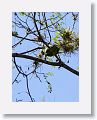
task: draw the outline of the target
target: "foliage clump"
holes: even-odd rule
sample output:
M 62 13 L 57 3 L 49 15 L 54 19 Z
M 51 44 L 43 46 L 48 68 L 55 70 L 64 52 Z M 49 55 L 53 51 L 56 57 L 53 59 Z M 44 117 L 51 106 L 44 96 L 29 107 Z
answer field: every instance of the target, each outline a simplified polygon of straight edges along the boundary
M 60 44 L 64 52 L 64 53 L 69 54 L 74 53 L 74 51 L 78 50 L 79 46 L 79 39 L 78 35 L 77 35 L 73 32 L 68 29 L 64 29 L 63 33 L 61 34 L 62 40 Z

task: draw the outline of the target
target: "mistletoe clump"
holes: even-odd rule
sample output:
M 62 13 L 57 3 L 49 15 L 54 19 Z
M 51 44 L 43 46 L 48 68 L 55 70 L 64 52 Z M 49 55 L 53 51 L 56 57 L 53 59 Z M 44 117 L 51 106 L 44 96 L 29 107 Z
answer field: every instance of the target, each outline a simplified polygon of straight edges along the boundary
M 75 50 L 76 52 L 79 48 L 79 39 L 78 35 L 77 35 L 73 32 L 69 30 L 65 29 L 62 35 L 61 34 L 62 40 L 61 45 L 64 52 L 64 53 L 69 54 L 74 53 Z

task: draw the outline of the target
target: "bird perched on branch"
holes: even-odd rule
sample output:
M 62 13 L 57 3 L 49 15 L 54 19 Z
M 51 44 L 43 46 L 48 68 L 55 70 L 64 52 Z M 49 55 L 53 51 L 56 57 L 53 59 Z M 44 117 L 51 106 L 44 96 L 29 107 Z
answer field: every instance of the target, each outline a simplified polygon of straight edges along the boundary
M 50 56 L 50 57 L 54 56 L 59 53 L 60 48 L 56 45 L 54 45 L 52 46 L 46 50 L 46 56 Z

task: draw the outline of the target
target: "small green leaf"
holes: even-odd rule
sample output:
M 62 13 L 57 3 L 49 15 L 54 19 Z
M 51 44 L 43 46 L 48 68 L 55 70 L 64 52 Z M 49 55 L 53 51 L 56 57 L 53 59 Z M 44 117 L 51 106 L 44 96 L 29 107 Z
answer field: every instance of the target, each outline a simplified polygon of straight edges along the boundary
M 56 43 L 57 41 L 56 37 L 55 36 L 52 40 Z
M 60 35 L 60 32 L 58 31 L 57 30 L 56 35 Z
M 48 72 L 47 75 L 50 76 L 54 76 L 54 73 L 50 72 Z
M 59 35 L 56 35 L 56 38 L 59 38 Z
M 25 12 L 20 12 L 19 14 L 22 16 L 26 15 L 25 14 Z

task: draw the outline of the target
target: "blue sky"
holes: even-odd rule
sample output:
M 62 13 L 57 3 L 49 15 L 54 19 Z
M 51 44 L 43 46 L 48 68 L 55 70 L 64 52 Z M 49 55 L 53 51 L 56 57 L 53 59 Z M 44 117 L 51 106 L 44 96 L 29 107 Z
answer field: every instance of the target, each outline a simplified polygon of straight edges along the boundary
M 43 65 L 39 70 L 40 72 L 44 72 L 46 73 L 51 72 L 55 75 L 51 76 L 50 76 L 46 79 L 51 83 L 52 87 L 52 91 L 50 94 L 48 91 L 48 86 L 45 79 L 41 75 L 42 82 L 40 82 L 32 73 L 29 77 L 29 88 L 32 96 L 35 100 L 37 102 L 74 102 L 78 102 L 79 100 L 79 77 L 70 72 L 65 69 L 62 68 L 58 69 L 58 67 L 54 67 L 47 65 Z M 12 86 L 12 101 L 16 102 L 16 98 L 19 100 L 23 100 L 23 102 L 29 102 L 30 100 L 30 99 L 27 93 L 25 77 L 24 79 L 21 74 L 17 79 L 21 81 L 18 83 L 14 83 Z M 64 57 L 64 61 L 70 66 L 75 69 L 77 69 L 79 65 L 79 55 L 78 53 L 76 54 L 72 54 L 71 56 L 69 55 Z M 18 45 L 14 50 L 13 48 L 13 52 L 22 52 L 32 48 L 32 46 L 35 47 L 31 42 L 24 41 L 22 45 Z M 33 69 L 32 62 L 32 61 L 19 58 L 16 58 L 17 63 L 21 65 L 25 71 L 27 70 L 27 66 L 29 66 L 30 69 Z M 65 24 L 62 26 L 65 28 L 69 27 L 72 28 L 73 20 L 72 22 L 71 15 L 69 15 L 64 19 L 63 20 Z M 16 30 L 17 30 L 19 34 L 23 36 L 25 35 L 25 31 L 21 29 L 13 27 L 13 31 Z M 79 21 L 77 21 L 77 23 L 75 25 L 74 32 L 78 33 L 79 29 Z M 17 73 L 16 68 L 15 70 L 14 68 L 12 72 L 13 77 L 12 75 L 13 81 Z M 17 38 L 14 38 L 14 36 L 12 39 L 13 45 L 16 41 L 17 43 Z M 20 17 L 24 20 L 25 20 L 25 17 L 24 16 Z M 31 22 L 30 20 L 29 25 L 32 25 L 32 21 Z M 14 16 L 12 17 L 13 21 L 15 20 Z M 50 13 L 48 13 L 48 18 L 50 15 Z M 69 60 L 69 63 L 66 62 Z M 31 37 L 33 36 L 28 36 Z M 62 14 L 64 14 L 63 12 Z

